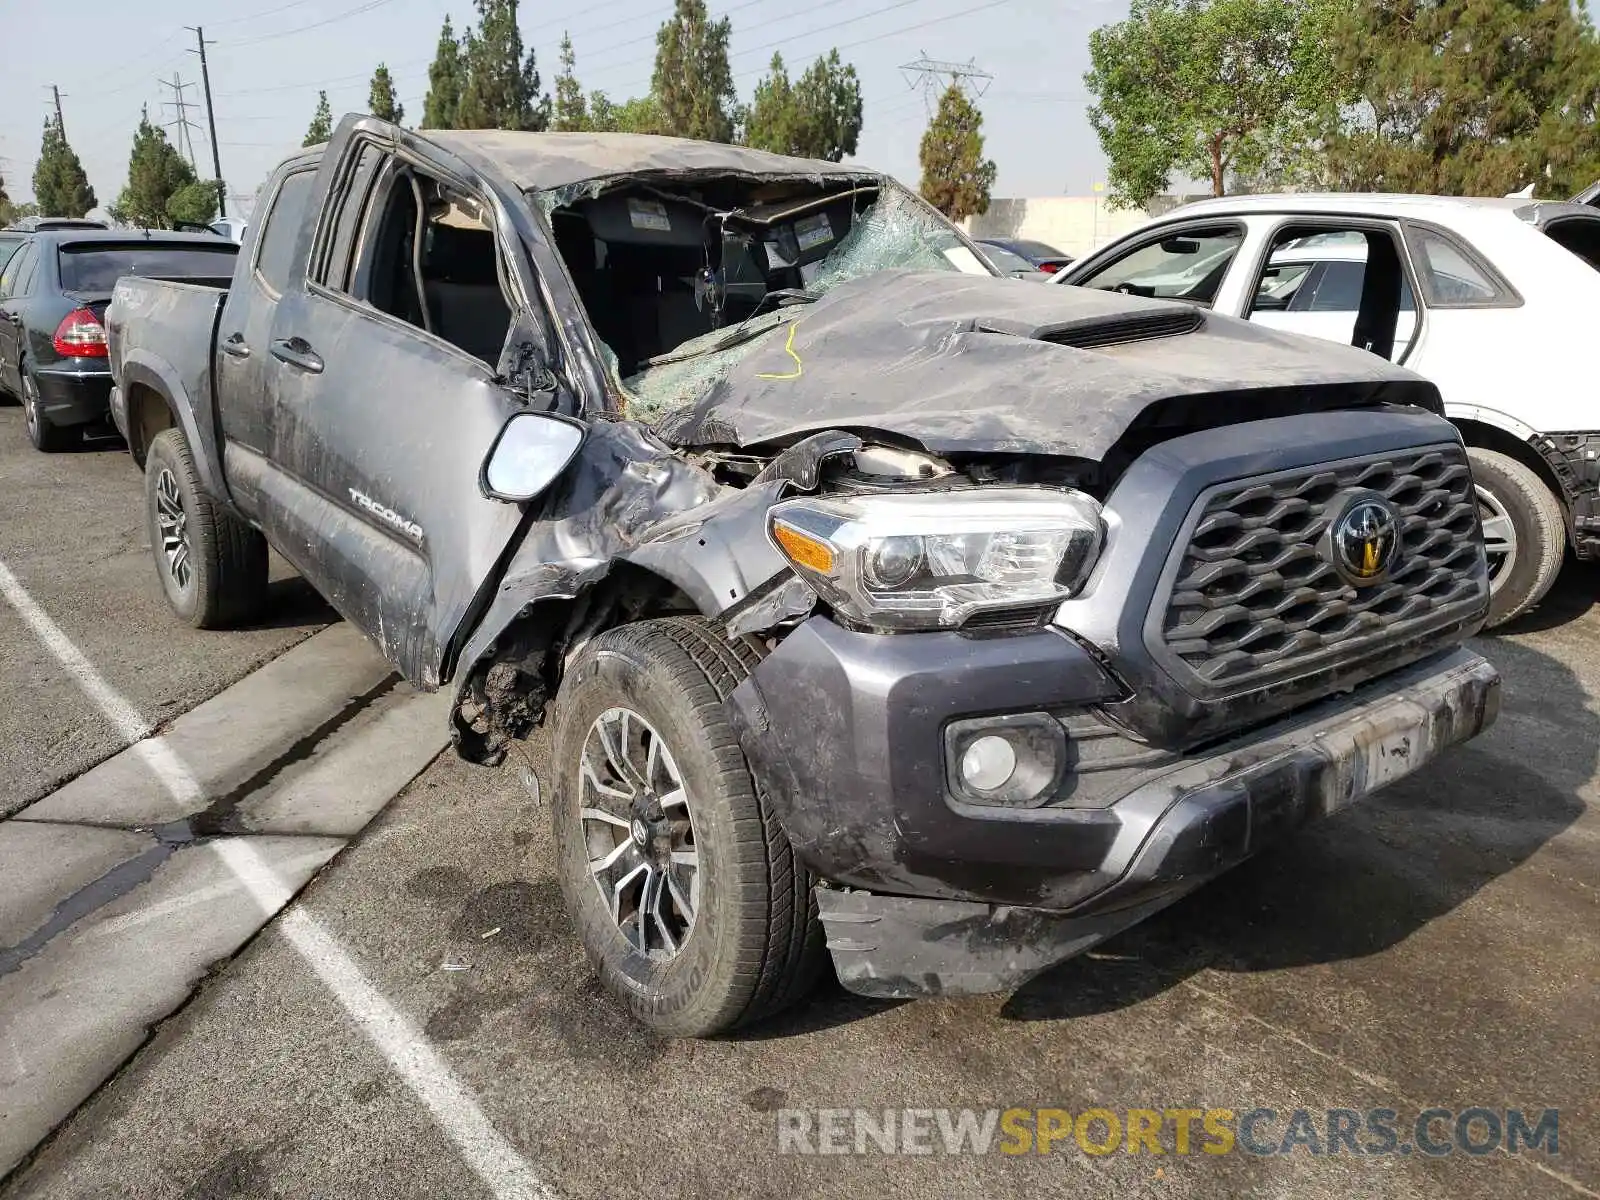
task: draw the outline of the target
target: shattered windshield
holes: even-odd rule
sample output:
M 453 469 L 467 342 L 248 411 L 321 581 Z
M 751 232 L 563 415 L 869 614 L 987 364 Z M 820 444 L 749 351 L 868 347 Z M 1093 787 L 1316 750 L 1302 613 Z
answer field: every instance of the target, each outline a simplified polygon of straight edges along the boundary
M 991 273 L 959 238 L 904 190 L 890 184 L 873 205 L 863 213 L 805 286 L 805 299 L 816 300 L 841 284 L 881 271 L 894 269 L 943 270 L 977 274 Z M 668 357 L 621 381 L 631 417 L 654 423 L 662 414 L 694 402 L 762 343 L 774 328 L 787 325 L 804 311 L 803 301 L 759 314 L 734 327 L 715 331 L 681 344 Z
M 649 423 L 700 398 L 742 360 L 817 300 L 842 284 L 882 271 L 897 269 L 992 274 L 991 270 L 940 217 L 898 185 L 885 180 L 869 205 L 856 212 L 843 200 L 848 226 L 819 214 L 793 221 L 798 237 L 781 250 L 770 232 L 741 236 L 730 219 L 724 227 L 721 260 L 701 263 L 693 226 L 714 226 L 718 213 L 681 215 L 669 193 L 652 200 L 628 195 L 626 208 L 607 224 L 607 212 L 589 209 L 586 230 L 561 220 L 563 206 L 586 198 L 571 191 L 537 198 L 552 222 L 604 350 L 607 369 L 632 418 Z M 738 275 L 729 265 L 748 264 L 750 241 L 760 241 L 765 269 Z M 587 234 L 602 243 L 591 266 Z M 627 296 L 617 297 L 618 276 L 632 285 Z M 619 307 L 631 311 L 627 321 L 617 319 Z

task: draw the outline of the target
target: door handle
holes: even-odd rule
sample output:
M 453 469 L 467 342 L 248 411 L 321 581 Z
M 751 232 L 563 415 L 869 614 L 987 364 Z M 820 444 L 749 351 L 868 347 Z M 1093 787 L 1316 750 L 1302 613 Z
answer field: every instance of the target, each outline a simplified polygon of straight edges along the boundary
M 320 374 L 325 366 L 323 360 L 303 338 L 297 337 L 276 340 L 270 345 L 273 356 L 290 365 L 313 374 Z
M 219 348 L 223 353 L 235 358 L 244 359 L 250 357 L 250 348 L 245 344 L 243 334 L 235 331 L 219 344 Z

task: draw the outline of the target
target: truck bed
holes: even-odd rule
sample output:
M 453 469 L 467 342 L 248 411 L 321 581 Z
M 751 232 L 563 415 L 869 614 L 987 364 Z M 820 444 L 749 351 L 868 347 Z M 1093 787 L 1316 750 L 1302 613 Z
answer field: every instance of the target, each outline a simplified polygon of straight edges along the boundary
M 106 317 L 109 361 L 115 388 L 112 401 L 113 416 L 142 466 L 143 442 L 126 427 L 130 392 L 144 384 L 171 397 L 180 420 L 193 420 L 196 427 L 184 429 L 197 458 L 215 462 L 216 430 L 213 390 L 216 329 L 229 290 L 226 286 L 126 276 L 118 280 Z

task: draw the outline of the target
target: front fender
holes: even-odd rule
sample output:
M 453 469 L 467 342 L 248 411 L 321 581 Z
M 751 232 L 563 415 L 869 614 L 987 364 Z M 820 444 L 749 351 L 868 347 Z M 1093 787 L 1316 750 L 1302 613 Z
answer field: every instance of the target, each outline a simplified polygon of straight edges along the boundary
M 1496 428 L 1523 442 L 1529 441 L 1543 431 L 1536 430 L 1519 419 L 1496 409 L 1474 404 L 1453 403 L 1446 401 L 1445 416 L 1452 421 L 1473 421 Z
M 491 652 L 509 626 L 549 602 L 574 602 L 607 577 L 619 562 L 645 571 L 684 593 L 703 616 L 715 617 L 733 613 L 790 568 L 765 535 L 766 512 L 781 496 L 788 482 L 776 480 L 741 490 L 729 488 L 716 497 L 659 521 L 632 545 L 605 544 L 622 539 L 619 531 L 596 527 L 587 553 L 552 562 L 546 555 L 567 538 L 554 536 L 549 525 L 537 525 L 512 557 L 494 597 L 466 643 L 459 661 L 472 666 Z

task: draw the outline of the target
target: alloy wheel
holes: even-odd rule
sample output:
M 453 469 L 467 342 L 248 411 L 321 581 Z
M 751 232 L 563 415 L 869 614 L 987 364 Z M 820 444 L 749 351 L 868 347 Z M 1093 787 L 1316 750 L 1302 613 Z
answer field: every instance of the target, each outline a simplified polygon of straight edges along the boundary
M 168 467 L 161 467 L 155 482 L 156 513 L 163 560 L 174 584 L 182 591 L 187 591 L 193 578 L 193 566 L 187 528 L 187 515 L 175 475 Z
M 612 707 L 595 719 L 586 736 L 580 759 L 580 820 L 592 877 L 611 919 L 635 951 L 655 959 L 670 959 L 681 950 L 693 928 L 701 897 L 701 880 L 690 798 L 670 749 L 658 731 L 640 715 L 627 707 Z
M 1479 484 L 1476 488 L 1481 523 L 1485 544 L 1489 575 L 1492 584 L 1509 576 L 1517 558 L 1518 544 L 1515 525 L 1506 506 L 1493 492 Z
M 30 438 L 36 444 L 38 443 L 39 421 L 37 386 L 24 370 L 22 374 L 22 403 L 25 425 Z

